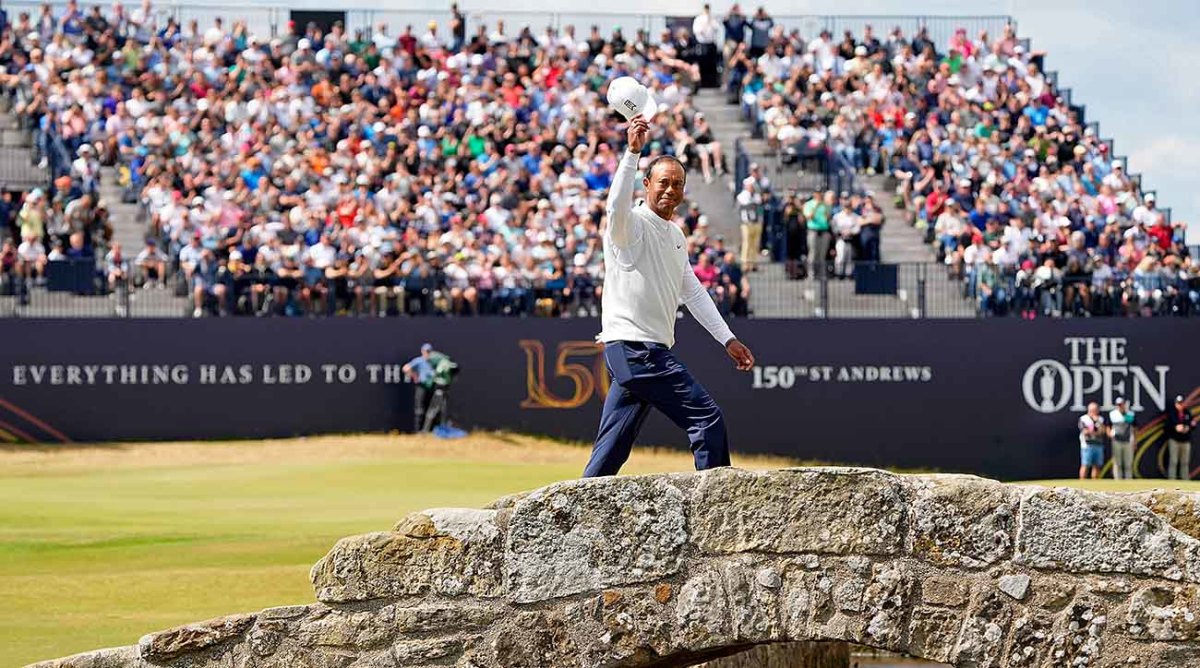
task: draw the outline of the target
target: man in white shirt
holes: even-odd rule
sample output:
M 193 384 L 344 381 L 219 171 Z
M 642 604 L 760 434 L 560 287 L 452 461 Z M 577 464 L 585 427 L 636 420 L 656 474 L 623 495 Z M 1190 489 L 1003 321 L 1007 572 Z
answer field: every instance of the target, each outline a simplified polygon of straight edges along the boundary
M 643 183 L 647 198 L 635 207 L 631 201 L 638 161 L 650 130 L 647 121 L 639 115 L 633 118 L 628 129 L 629 146 L 619 163 L 607 201 L 607 223 L 603 231 L 605 283 L 600 341 L 604 343 L 604 357 L 612 379 L 590 461 L 585 468 L 584 477 L 615 475 L 631 453 L 633 443 L 651 407 L 656 408 L 687 432 L 698 471 L 730 464 L 724 417 L 714 400 L 672 353 L 677 308 L 681 302 L 720 344 L 743 372 L 754 367 L 754 357 L 750 350 L 735 338 L 691 268 L 682 231 L 671 219 L 683 198 L 686 176 L 682 164 L 672 157 L 659 157 L 648 166 Z
M 760 247 L 763 228 L 761 217 L 762 196 L 756 189 L 753 177 L 747 177 L 743 182 L 743 188 L 738 194 L 736 199 L 741 220 L 741 261 L 744 271 L 755 271 Z
M 716 87 L 720 85 L 718 50 L 716 42 L 717 38 L 718 24 L 711 12 L 710 4 L 705 4 L 702 13 L 693 20 L 692 33 L 698 47 L 699 55 L 699 64 L 701 75 L 701 87 Z

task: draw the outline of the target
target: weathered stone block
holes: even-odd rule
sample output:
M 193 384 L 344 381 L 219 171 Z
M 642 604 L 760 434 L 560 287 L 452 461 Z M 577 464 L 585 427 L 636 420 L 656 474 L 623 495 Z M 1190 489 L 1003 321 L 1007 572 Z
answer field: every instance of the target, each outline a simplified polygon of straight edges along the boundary
M 326 602 L 343 602 L 391 597 L 416 596 L 430 593 L 446 596 L 472 595 L 483 597 L 498 597 L 501 592 L 501 548 L 503 536 L 496 522 L 498 511 L 434 509 L 415 514 L 399 523 L 397 531 L 372 533 L 343 539 L 310 571 L 317 599 Z
M 1006 632 L 1013 617 L 1013 608 L 1008 599 L 996 589 L 982 592 L 978 592 L 968 609 L 955 649 L 951 653 L 950 662 L 957 666 L 970 666 L 980 668 L 990 668 L 1003 665 Z
M 1159 587 L 1143 588 L 1131 598 L 1125 614 L 1125 624 L 1122 630 L 1136 638 L 1164 641 L 1188 641 L 1200 638 L 1200 593 L 1195 586 Z
M 970 580 L 963 577 L 948 577 L 932 576 L 920 581 L 922 602 L 932 605 L 955 608 L 966 605 L 971 595 L 970 586 Z
M 1042 666 L 1048 662 L 1057 666 L 1049 659 L 1054 638 L 1054 619 L 1050 614 L 1038 611 L 1029 611 L 1015 618 L 1013 623 L 1012 636 L 1007 653 L 1008 665 L 1014 667 L 1031 667 Z
M 874 555 L 897 554 L 903 550 L 907 520 L 908 494 L 902 477 L 874 470 L 829 468 L 825 469 L 791 469 L 767 473 L 725 469 L 704 472 L 690 499 L 693 541 L 704 551 L 712 553 L 732 553 L 752 551 L 779 553 L 801 552 Z
M 967 476 L 937 476 L 917 487 L 911 515 L 914 556 L 939 565 L 982 568 L 1009 558 L 1012 553 L 1017 511 L 1020 495 L 1016 489 L 988 480 Z
M 1174 545 L 1175 532 L 1165 521 L 1144 507 L 1101 495 L 1057 489 L 1036 491 L 1024 498 L 1021 505 L 1021 525 L 1014 562 L 1042 569 L 1057 569 L 1080 573 L 1097 572 L 1112 572 L 1163 576 L 1175 568 Z
M 875 564 L 870 582 L 863 596 L 863 615 L 866 622 L 864 640 L 874 647 L 883 649 L 902 650 L 914 586 L 914 576 L 908 564 L 902 561 Z
M 1001 591 L 1016 600 L 1024 600 L 1028 593 L 1031 579 L 1028 575 L 1022 574 L 1011 574 L 1002 576 L 998 579 L 997 586 Z
M 560 483 L 534 493 L 515 504 L 504 554 L 504 574 L 509 598 L 518 602 L 539 601 L 601 588 L 651 581 L 676 573 L 681 568 L 681 553 L 687 537 L 683 492 L 666 477 L 648 478 L 608 478 Z
M 742 558 L 724 562 L 722 568 L 732 620 L 732 632 L 734 640 L 760 642 L 783 639 L 784 635 L 780 617 L 779 575 L 773 567 L 756 568 L 755 559 Z
M 680 589 L 675 608 L 677 642 L 682 646 L 697 649 L 717 647 L 730 642 L 733 636 L 731 610 L 719 572 L 711 568 L 705 568 L 686 582 Z
M 413 640 L 399 642 L 391 649 L 398 665 L 405 666 L 425 663 L 439 659 L 444 659 L 461 654 L 463 649 L 463 640 L 455 638 L 447 639 Z
M 948 661 L 954 649 L 962 622 L 962 613 L 938 608 L 919 607 L 912 611 L 909 627 L 909 642 L 908 651 L 913 654 L 934 661 Z
M 245 614 L 228 616 L 182 626 L 144 636 L 140 639 L 138 647 L 141 658 L 153 662 L 160 662 L 172 659 L 182 654 L 204 650 L 215 646 L 240 640 L 255 621 L 257 615 Z
M 467 604 L 459 605 L 439 604 L 409 608 L 395 608 L 394 613 L 394 623 L 397 630 L 402 633 L 426 633 L 451 628 L 470 630 L 482 628 L 494 622 L 501 613 L 496 608 Z
M 592 615 L 599 623 L 599 629 L 589 629 L 580 635 L 593 639 L 589 647 L 581 647 L 580 663 L 588 665 L 611 665 L 640 656 L 667 655 L 674 649 L 674 610 L 661 600 L 660 593 L 665 584 L 654 588 L 617 590 L 607 590 L 593 601 L 594 611 Z
M 389 643 L 396 637 L 399 631 L 395 622 L 395 611 L 393 606 L 384 606 L 378 610 L 353 612 L 337 610 L 300 624 L 295 633 L 302 645 L 310 647 L 341 647 L 367 650 L 376 649 Z

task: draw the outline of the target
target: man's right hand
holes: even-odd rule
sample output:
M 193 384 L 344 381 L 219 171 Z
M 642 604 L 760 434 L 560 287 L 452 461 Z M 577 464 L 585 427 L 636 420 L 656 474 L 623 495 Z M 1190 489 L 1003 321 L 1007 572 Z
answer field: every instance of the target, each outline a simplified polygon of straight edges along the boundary
M 649 125 L 645 118 L 639 115 L 631 119 L 627 132 L 628 140 L 628 150 L 635 153 L 641 153 L 644 147 L 649 131 Z

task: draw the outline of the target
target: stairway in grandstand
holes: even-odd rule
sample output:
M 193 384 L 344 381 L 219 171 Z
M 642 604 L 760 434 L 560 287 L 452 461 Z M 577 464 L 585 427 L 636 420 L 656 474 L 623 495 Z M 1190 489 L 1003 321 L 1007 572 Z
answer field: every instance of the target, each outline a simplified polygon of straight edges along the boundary
M 0 296 L 0 317 L 53 318 L 66 317 L 179 317 L 190 311 L 187 298 L 175 297 L 172 291 L 159 289 L 131 290 L 127 300 L 119 299 L 117 295 L 76 295 L 64 292 L 51 292 L 40 286 L 31 288 L 27 303 L 20 303 L 15 296 Z M 5 104 L 0 103 L 0 188 L 15 191 L 27 191 L 37 188 L 47 189 L 51 177 L 48 170 L 38 166 L 30 131 L 21 128 Z M 137 205 L 123 203 L 115 169 L 107 166 L 103 171 L 99 196 L 109 208 L 114 240 L 120 241 L 130 262 L 144 246 L 146 227 L 139 219 Z
M 890 190 L 881 176 L 859 176 L 859 182 L 863 189 L 873 191 L 886 217 L 881 239 L 881 255 L 886 263 L 902 263 L 896 296 L 856 294 L 853 280 L 830 280 L 827 285 L 828 295 L 822 296 L 819 282 L 808 280 L 788 281 L 781 263 L 765 263 L 758 272 L 749 274 L 751 289 L 751 305 L 756 317 L 914 317 L 919 313 L 917 276 L 923 276 L 925 288 L 925 316 L 930 317 L 974 317 L 972 304 L 961 297 L 961 285 L 949 279 L 941 268 L 932 265 L 933 257 L 920 232 L 906 222 L 904 212 L 894 208 Z M 705 89 L 693 97 L 694 106 L 704 114 L 733 165 L 736 139 L 742 138 L 742 145 L 751 158 L 762 165 L 776 192 L 791 190 L 806 192 L 812 189 L 813 178 L 802 178 L 795 166 L 784 165 L 768 150 L 765 140 L 750 138 L 750 126 L 742 117 L 740 105 L 728 104 L 724 90 Z M 712 223 L 735 247 L 740 242 L 736 214 L 732 201 L 734 189 L 741 187 L 727 176 L 719 195 L 730 213 L 728 219 Z M 711 186 L 697 190 L 707 194 Z M 828 304 L 826 312 L 822 312 L 821 303 Z M 919 269 L 916 263 L 931 263 Z
M 31 134 L 20 128 L 16 118 L 8 113 L 7 100 L 0 97 L 0 190 L 22 191 L 38 187 L 44 187 L 48 180 L 48 174 L 46 169 L 38 167 L 33 159 Z

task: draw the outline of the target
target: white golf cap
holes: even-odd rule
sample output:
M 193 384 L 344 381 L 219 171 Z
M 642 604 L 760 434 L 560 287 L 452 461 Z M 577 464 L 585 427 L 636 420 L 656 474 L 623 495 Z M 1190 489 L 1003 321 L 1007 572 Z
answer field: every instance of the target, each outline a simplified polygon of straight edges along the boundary
M 627 120 L 637 115 L 641 115 L 648 120 L 654 117 L 657 112 L 657 105 L 651 96 L 648 89 L 632 77 L 621 77 L 610 82 L 607 93 L 607 100 L 610 106 Z
M 1114 404 L 1118 405 L 1126 403 L 1125 399 L 1123 397 L 1119 397 L 1115 400 Z

